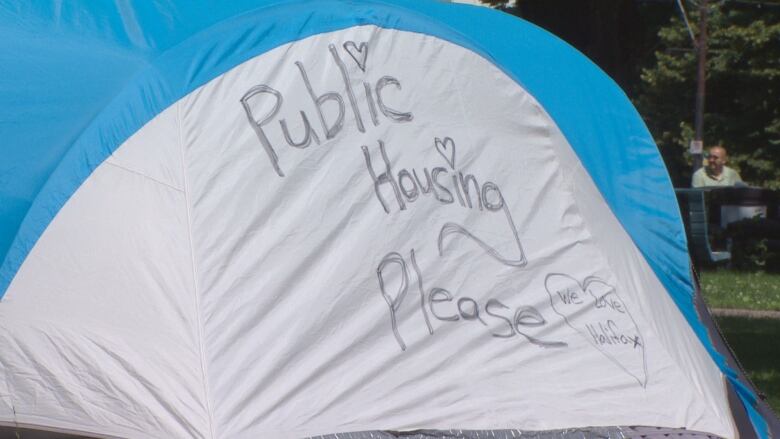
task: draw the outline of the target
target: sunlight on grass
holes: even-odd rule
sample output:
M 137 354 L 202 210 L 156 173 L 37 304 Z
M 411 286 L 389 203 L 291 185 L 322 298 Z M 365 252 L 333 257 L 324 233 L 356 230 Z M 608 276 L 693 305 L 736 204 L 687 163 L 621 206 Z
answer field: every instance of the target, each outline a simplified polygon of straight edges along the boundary
M 767 310 L 780 310 L 780 274 L 770 274 L 759 272 L 754 273 L 725 270 L 701 271 L 700 276 L 703 295 L 710 308 L 725 308 Z

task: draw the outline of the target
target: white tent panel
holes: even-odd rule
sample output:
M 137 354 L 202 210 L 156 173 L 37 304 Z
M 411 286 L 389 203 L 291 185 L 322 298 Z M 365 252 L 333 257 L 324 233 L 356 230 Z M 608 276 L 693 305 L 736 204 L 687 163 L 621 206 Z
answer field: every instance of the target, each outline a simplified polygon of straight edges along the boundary
M 68 428 L 87 425 L 96 433 L 135 437 L 289 437 L 377 429 L 550 429 L 605 425 L 645 425 L 687 428 L 735 438 L 721 376 L 640 253 L 627 236 L 554 123 L 529 94 L 483 57 L 435 37 L 365 26 L 308 38 L 269 51 L 208 83 L 159 115 L 94 172 L 50 225 L 16 277 L 0 307 L 0 370 L 17 415 L 10 421 L 0 397 L 0 420 Z
M 176 120 L 163 113 L 127 142 L 114 157 L 102 164 L 74 195 L 46 231 L 16 277 L 0 309 L 0 375 L 6 379 L 14 415 L 0 419 L 12 425 L 41 425 L 79 432 L 108 434 L 123 437 L 203 437 L 207 429 L 207 421 L 190 250 L 185 195 L 174 178 L 163 184 L 164 176 L 181 175 L 181 156 L 178 142 L 171 142 L 170 133 L 176 133 Z M 134 160 L 134 156 L 154 158 L 146 163 Z

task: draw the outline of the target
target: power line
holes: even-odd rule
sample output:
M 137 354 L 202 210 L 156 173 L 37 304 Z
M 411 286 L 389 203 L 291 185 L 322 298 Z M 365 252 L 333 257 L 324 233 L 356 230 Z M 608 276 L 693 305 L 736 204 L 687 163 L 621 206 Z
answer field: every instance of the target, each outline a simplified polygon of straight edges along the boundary
M 698 47 L 698 43 L 695 37 L 688 18 L 686 11 L 682 2 L 682 0 L 677 0 L 677 4 L 680 10 L 685 24 L 688 31 L 694 47 Z

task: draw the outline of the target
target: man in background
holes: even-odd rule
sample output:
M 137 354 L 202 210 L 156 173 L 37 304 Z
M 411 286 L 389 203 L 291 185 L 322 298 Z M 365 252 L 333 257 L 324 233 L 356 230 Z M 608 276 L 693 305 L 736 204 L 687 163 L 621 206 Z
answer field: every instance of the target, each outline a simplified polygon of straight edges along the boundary
M 701 168 L 694 173 L 692 179 L 692 187 L 696 188 L 705 187 L 719 187 L 732 186 L 742 182 L 740 175 L 733 169 L 725 166 L 728 159 L 726 150 L 721 146 L 714 146 L 709 149 L 707 161 L 707 165 Z

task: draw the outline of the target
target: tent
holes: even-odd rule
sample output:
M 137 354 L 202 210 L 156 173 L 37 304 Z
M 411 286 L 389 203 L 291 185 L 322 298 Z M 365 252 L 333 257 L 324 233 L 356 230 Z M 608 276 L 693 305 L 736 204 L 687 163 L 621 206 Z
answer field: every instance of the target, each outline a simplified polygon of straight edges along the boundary
M 643 122 L 621 90 L 584 56 L 540 28 L 488 8 L 417 0 L 283 0 L 0 3 L 0 127 L 0 433 L 134 438 L 469 437 L 775 437 L 779 424 L 734 363 L 695 291 L 682 223 L 666 169 Z

